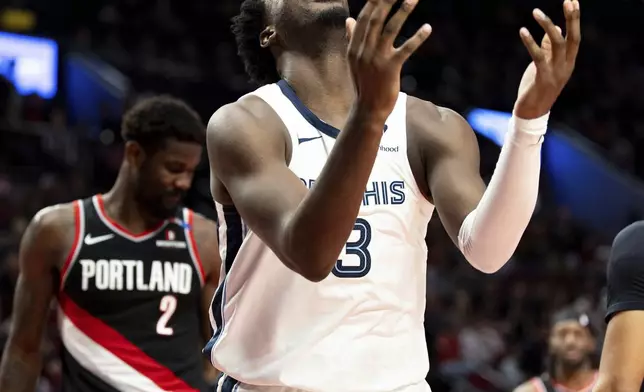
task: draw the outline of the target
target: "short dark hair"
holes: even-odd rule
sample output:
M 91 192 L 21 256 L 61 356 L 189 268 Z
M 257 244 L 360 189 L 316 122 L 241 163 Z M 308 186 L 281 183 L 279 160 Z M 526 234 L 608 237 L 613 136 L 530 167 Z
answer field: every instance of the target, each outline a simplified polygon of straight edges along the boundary
M 163 146 L 168 139 L 201 144 L 205 143 L 205 127 L 199 115 L 186 102 L 167 95 L 161 95 L 143 99 L 135 104 L 123 117 L 121 128 L 121 135 L 125 141 L 135 141 L 146 149 L 154 149 Z
M 261 32 L 265 29 L 266 9 L 263 0 L 244 0 L 241 5 L 239 14 L 232 18 L 231 30 L 235 37 L 239 55 L 244 65 L 246 71 L 252 82 L 261 85 L 277 82 L 280 78 L 276 65 L 275 59 L 269 49 L 261 47 L 259 37 Z

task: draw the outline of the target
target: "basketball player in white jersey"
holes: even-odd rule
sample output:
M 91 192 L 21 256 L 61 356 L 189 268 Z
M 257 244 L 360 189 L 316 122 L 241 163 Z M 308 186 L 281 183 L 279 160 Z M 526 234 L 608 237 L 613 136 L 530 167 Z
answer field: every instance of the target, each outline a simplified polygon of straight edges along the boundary
M 232 26 L 248 73 L 264 86 L 215 112 L 208 125 L 208 146 L 212 177 L 212 191 L 217 203 L 225 277 L 213 300 L 211 318 L 216 332 L 204 351 L 215 366 L 226 374 L 219 381 L 219 391 L 322 391 L 326 392 L 429 391 L 424 379 L 429 367 L 423 327 L 427 249 L 424 240 L 427 225 L 435 206 L 447 231 L 472 266 L 489 274 L 501 268 L 513 253 L 533 213 L 538 191 L 541 146 L 551 108 L 573 71 L 580 38 L 579 2 L 566 0 L 563 5 L 567 23 L 566 36 L 538 9 L 533 14 L 550 38 L 538 45 L 524 28 L 521 36 L 535 63 L 525 75 L 514 110 L 514 116 L 493 177 L 487 189 L 479 174 L 479 150 L 471 128 L 457 113 L 399 92 L 401 65 L 431 33 L 427 24 L 400 47 L 394 47 L 394 39 L 418 0 L 406 0 L 388 22 L 384 23 L 396 0 L 368 0 L 357 20 L 349 19 L 346 0 L 245 0 Z

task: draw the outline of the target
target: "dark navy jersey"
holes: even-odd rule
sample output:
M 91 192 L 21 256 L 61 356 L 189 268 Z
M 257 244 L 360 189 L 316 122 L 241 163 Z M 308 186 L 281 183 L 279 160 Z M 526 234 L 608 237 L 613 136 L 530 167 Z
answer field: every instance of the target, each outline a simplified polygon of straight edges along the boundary
M 175 392 L 200 391 L 207 389 L 203 376 L 203 363 L 200 355 L 201 335 L 201 292 L 204 281 L 204 272 L 196 246 L 192 228 L 194 214 L 188 208 L 179 209 L 176 216 L 161 223 L 156 229 L 137 235 L 132 234 L 106 215 L 100 195 L 74 203 L 75 217 L 75 242 L 61 271 L 59 299 L 60 311 L 59 324 L 63 344 L 64 392 L 111 392 L 115 391 L 142 392 L 170 391 Z

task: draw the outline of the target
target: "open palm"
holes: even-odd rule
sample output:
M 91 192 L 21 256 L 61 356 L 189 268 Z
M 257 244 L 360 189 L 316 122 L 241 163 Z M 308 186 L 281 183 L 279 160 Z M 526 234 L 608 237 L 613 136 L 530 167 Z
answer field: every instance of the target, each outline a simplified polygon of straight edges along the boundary
M 580 22 L 580 6 L 578 0 L 565 0 L 563 4 L 564 13 L 566 20 L 566 36 L 564 37 L 560 28 L 539 9 L 533 11 L 534 18 L 542 27 L 546 33 L 539 46 L 525 27 L 520 30 L 522 40 L 533 60 L 524 73 L 519 88 L 519 92 L 514 111 L 518 117 L 528 119 L 536 118 L 548 113 L 573 73 L 581 39 Z

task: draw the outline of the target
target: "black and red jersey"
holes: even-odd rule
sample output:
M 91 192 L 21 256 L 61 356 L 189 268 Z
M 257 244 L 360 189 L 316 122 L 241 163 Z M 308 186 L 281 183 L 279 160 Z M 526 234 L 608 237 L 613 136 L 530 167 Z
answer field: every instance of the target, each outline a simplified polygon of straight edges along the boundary
M 176 216 L 161 223 L 156 229 L 137 235 L 131 233 L 109 218 L 105 212 L 101 195 L 74 202 L 75 218 L 75 242 L 61 271 L 60 291 L 58 297 L 60 308 L 59 324 L 63 345 L 63 391 L 68 392 L 149 392 L 166 391 L 177 392 L 202 391 L 207 389 L 203 376 L 203 364 L 200 352 L 201 343 L 201 292 L 204 281 L 204 273 L 193 235 L 193 212 L 185 208 L 178 210 Z

